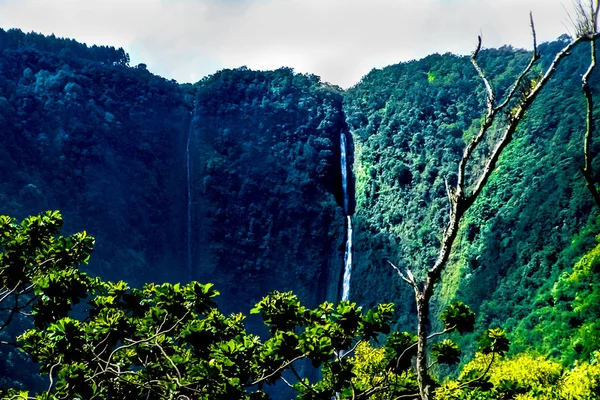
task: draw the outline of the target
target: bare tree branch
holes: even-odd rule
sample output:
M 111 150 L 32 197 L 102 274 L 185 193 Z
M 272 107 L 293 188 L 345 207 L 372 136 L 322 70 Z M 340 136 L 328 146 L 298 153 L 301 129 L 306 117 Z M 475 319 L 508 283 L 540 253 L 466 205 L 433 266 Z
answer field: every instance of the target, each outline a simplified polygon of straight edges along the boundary
M 338 359 L 342 359 L 348 355 L 353 353 L 356 349 L 359 344 L 362 343 L 362 340 L 358 340 L 352 348 L 346 352 L 342 352 Z
M 477 57 L 481 49 L 482 43 L 482 38 L 480 34 L 478 37 L 478 42 L 476 48 L 472 54 L 470 59 L 478 74 L 484 83 L 486 89 L 487 97 L 488 112 L 492 113 L 493 107 L 495 96 L 493 88 L 483 71 L 478 64 Z
M 410 276 L 412 277 L 412 280 L 410 279 L 402 273 L 400 269 L 390 261 L 386 260 L 390 266 L 394 269 L 401 278 L 403 280 L 407 283 L 414 288 L 416 288 L 416 283 L 414 279 L 414 275 L 413 277 L 411 272 Z
M 596 65 L 595 46 L 595 40 L 590 40 L 591 59 L 589 67 L 582 78 L 582 87 L 586 100 L 587 107 L 586 116 L 586 129 L 584 139 L 584 168 L 581 170 L 586 182 L 586 186 L 590 192 L 597 206 L 600 207 L 600 194 L 596 185 L 592 165 L 591 146 L 593 135 L 594 126 L 593 111 L 593 98 L 591 89 L 588 80 Z
M 3 297 L 0 297 L 0 303 L 1 303 L 12 294 L 17 290 L 22 283 L 22 281 L 20 281 L 11 289 L 7 288 L 3 288 L 4 292 L 0 295 Z
M 502 151 L 512 139 L 512 135 L 515 131 L 519 122 L 523 119 L 525 112 L 554 73 L 559 62 L 578 44 L 584 40 L 589 40 L 584 38 L 577 38 L 562 49 L 555 57 L 552 63 L 544 75 L 529 92 L 517 107 L 509 123 L 505 129 L 501 139 L 496 146 L 485 167 L 484 172 L 477 183 L 470 197 L 470 205 L 480 193 L 489 178 Z
M 184 315 L 184 316 L 177 320 L 172 326 L 167 329 L 163 331 L 159 331 L 154 335 L 148 338 L 143 339 L 135 341 L 132 341 L 129 343 L 118 347 L 113 350 L 106 361 L 105 365 L 106 365 L 105 369 L 108 369 L 112 358 L 114 354 L 121 350 L 137 345 L 150 342 L 156 339 L 158 336 L 167 334 L 176 328 L 190 313 L 188 310 Z
M 590 37 L 590 63 L 588 68 L 582 77 L 582 87 L 586 101 L 586 128 L 584 138 L 584 166 L 582 169 L 582 174 L 586 182 L 586 186 L 590 192 L 597 206 L 600 207 L 600 194 L 595 180 L 595 176 L 592 165 L 591 144 L 593 140 L 594 124 L 593 112 L 594 104 L 592 92 L 591 88 L 589 84 L 589 79 L 596 66 L 596 48 L 593 36 L 597 31 L 597 21 L 599 6 L 599 0 L 589 2 L 589 11 L 585 13 L 580 0 L 575 5 L 578 10 L 576 20 L 573 24 L 586 27 L 579 30 L 580 37 Z
M 487 367 L 486 368 L 479 377 L 477 377 L 458 386 L 458 388 L 463 388 L 467 387 L 476 382 L 480 381 L 485 377 L 492 367 L 495 360 L 495 354 L 497 353 L 492 352 L 491 355 L 491 359 Z
M 513 98 L 517 90 L 521 85 L 526 75 L 530 72 L 534 65 L 539 59 L 540 55 L 537 48 L 537 43 L 535 27 L 533 19 L 532 13 L 530 13 L 530 26 L 532 31 L 533 45 L 533 49 L 532 56 L 528 64 L 525 68 L 520 74 L 514 82 L 504 100 L 500 105 L 496 107 L 497 111 L 503 110 Z
M 301 376 L 300 376 L 292 364 L 290 368 L 290 369 L 294 375 L 298 380 L 298 382 L 302 384 L 302 386 L 303 386 L 312 392 L 317 393 L 314 388 L 313 388 L 305 383 Z
M 58 366 L 62 362 L 62 358 L 59 357 L 59 359 L 56 364 L 52 365 L 49 371 L 49 377 L 50 383 L 49 381 L 49 386 L 46 393 L 46 398 L 50 398 L 50 394 L 54 383 L 53 380 L 53 372 L 54 368 Z
M 252 386 L 256 385 L 261 382 L 272 377 L 294 363 L 294 362 L 306 357 L 307 356 L 303 354 L 299 356 L 298 356 L 293 359 L 283 363 L 282 365 L 271 373 L 258 379 L 250 384 L 250 386 Z
M 565 9 L 571 25 L 574 30 L 575 36 L 577 38 L 594 35 L 598 31 L 597 27 L 598 7 L 598 1 L 590 0 L 587 8 L 583 5 L 581 0 L 573 0 L 574 12 L 573 17 L 565 7 Z

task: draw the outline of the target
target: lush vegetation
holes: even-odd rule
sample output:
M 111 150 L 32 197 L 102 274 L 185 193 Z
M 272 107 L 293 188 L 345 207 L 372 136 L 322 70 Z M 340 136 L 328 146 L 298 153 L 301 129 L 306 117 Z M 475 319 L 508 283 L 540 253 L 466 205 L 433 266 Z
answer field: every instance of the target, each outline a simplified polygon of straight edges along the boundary
M 0 346 L 15 346 L 38 364 L 47 386 L 36 394 L 23 381 L 4 382 L 0 395 L 7 399 L 48 399 L 74 398 L 97 399 L 190 399 L 269 399 L 269 388 L 281 381 L 294 390 L 298 399 L 363 399 L 418 398 L 417 385 L 411 362 L 416 350 L 416 336 L 405 332 L 389 332 L 393 316 L 393 304 L 382 304 L 365 312 L 354 303 L 344 301 L 336 305 L 326 302 L 313 309 L 304 307 L 293 293 L 273 292 L 256 304 L 251 313 L 260 315 L 269 331 L 264 340 L 245 331 L 242 313 L 226 315 L 217 309 L 215 299 L 218 293 L 211 284 L 148 284 L 139 289 L 132 288 L 123 281 L 113 282 L 91 277 L 77 267 L 89 261 L 95 240 L 84 232 L 61 237 L 62 217 L 57 211 L 27 218 L 20 223 L 7 216 L 0 216 L 0 294 Z M 510 343 L 501 329 L 487 329 L 478 341 L 478 355 L 465 366 L 457 379 L 436 383 L 435 399 L 591 399 L 600 389 L 600 370 L 594 357 L 565 372 L 558 363 L 524 353 L 509 359 L 504 358 Z M 465 304 L 457 303 L 448 307 L 440 316 L 445 331 L 433 335 L 470 332 L 474 327 L 474 316 Z M 432 354 L 435 364 L 456 365 L 460 359 L 460 347 L 446 338 L 433 346 Z M 14 338 L 8 329 L 17 318 L 31 318 L 33 326 Z M 319 378 L 307 379 L 311 369 L 304 359 L 322 371 Z
M 582 177 L 585 104 L 579 79 L 589 63 L 587 49 L 583 45 L 571 54 L 533 104 L 482 194 L 464 219 L 448 270 L 438 293 L 438 311 L 456 298 L 472 306 L 477 315 L 476 333 L 489 326 L 502 326 L 509 332 L 518 349 L 536 348 L 544 354 L 572 361 L 573 357 L 561 351 L 551 351 L 559 344 L 542 335 L 521 338 L 513 329 L 521 323 L 523 334 L 538 324 L 532 313 L 550 297 L 555 282 L 587 251 L 593 248 L 597 225 L 593 199 L 587 191 Z M 385 263 L 385 257 L 419 272 L 436 254 L 448 205 L 445 182 L 455 182 L 458 162 L 465 142 L 479 129 L 484 93 L 467 58 L 447 54 L 430 56 L 422 60 L 374 70 L 347 94 L 345 108 L 349 123 L 355 134 L 355 171 L 357 179 L 357 229 L 354 299 L 362 304 L 373 304 L 378 301 L 394 301 L 402 305 L 398 328 L 414 326 L 414 306 L 411 290 Z M 501 93 L 530 58 L 529 53 L 507 47 L 482 52 L 480 64 Z M 566 43 L 562 40 L 538 47 L 543 54 L 554 54 Z M 599 154 L 595 143 L 593 154 Z
M 567 365 L 571 365 L 580 360 L 587 360 L 594 359 L 594 353 L 598 350 L 600 341 L 600 328 L 599 324 L 600 312 L 600 284 L 598 277 L 600 262 L 600 245 L 598 245 L 578 261 L 573 268 L 563 272 L 555 282 L 551 291 L 538 293 L 535 300 L 534 311 L 520 322 L 515 330 L 515 336 L 518 348 L 536 347 L 543 354 L 547 354 Z
M 376 363 L 352 356 L 356 346 L 390 333 L 393 304 L 382 304 L 364 313 L 355 303 L 344 301 L 335 306 L 326 302 L 313 309 L 304 308 L 293 293 L 274 292 L 257 303 L 250 312 L 261 316 L 269 331 L 268 339 L 263 342 L 256 336 L 245 332 L 242 314 L 223 315 L 216 307 L 214 299 L 218 294 L 210 284 L 147 284 L 139 289 L 129 287 L 124 281 L 110 282 L 94 278 L 79 270 L 78 265 L 88 262 L 95 240 L 84 232 L 65 237 L 58 234 L 64 220 L 58 212 L 49 212 L 18 222 L 8 216 L 0 216 L 0 277 L 2 315 L 0 335 L 16 316 L 32 316 L 33 327 L 20 334 L 15 341 L 10 336 L 0 344 L 15 346 L 39 364 L 40 372 L 49 377 L 48 389 L 34 397 L 40 399 L 83 398 L 87 399 L 192 398 L 204 399 L 269 398 L 262 388 L 282 380 L 295 389 L 300 399 L 330 399 L 337 393 L 340 398 L 367 398 L 375 394 L 392 396 L 415 393 L 415 382 L 410 370 L 415 341 L 414 335 L 391 332 Z M 474 317 L 462 303 L 449 307 L 442 317 L 447 332 L 473 330 Z M 481 342 L 482 352 L 501 355 L 506 351 L 508 343 L 502 332 L 489 331 Z M 447 339 L 434 349 L 437 362 L 451 364 L 458 362 L 458 347 Z M 311 360 L 312 366 L 322 368 L 322 379 L 312 383 L 296 369 L 301 360 Z M 29 391 L 11 388 L 0 391 L 3 398 L 24 399 L 32 397 Z M 377 375 L 381 380 L 376 386 L 364 379 L 376 377 L 367 372 L 371 368 L 378 368 Z M 86 306 L 78 307 L 83 300 Z
M 448 54 L 374 70 L 347 92 L 286 68 L 262 73 L 244 68 L 221 71 L 193 85 L 180 85 L 149 73 L 143 64 L 132 68 L 123 49 L 84 46 L 75 41 L 0 29 L 0 175 L 0 213 L 23 219 L 0 218 L 0 387 L 4 396 L 51 398 L 265 398 L 287 389 L 300 398 L 390 398 L 414 395 L 417 383 L 409 361 L 414 348 L 414 308 L 412 291 L 385 262 L 386 258 L 419 274 L 435 258 L 448 208 L 445 182 L 454 183 L 463 147 L 480 126 L 484 92 L 468 59 Z M 533 104 L 481 196 L 465 216 L 448 269 L 439 288 L 432 329 L 446 333 L 432 347 L 436 399 L 591 399 L 598 391 L 598 317 L 600 248 L 595 240 L 600 224 L 580 171 L 583 165 L 584 102 L 579 80 L 588 62 L 586 48 L 577 48 L 569 57 Z M 344 240 L 339 157 L 339 134 L 351 130 L 356 184 L 354 269 L 351 297 L 354 302 L 337 304 Z M 531 56 L 528 52 L 505 47 L 480 52 L 480 63 L 501 95 Z M 84 233 L 58 237 L 63 218 L 57 212 L 25 218 L 44 209 L 64 209 L 68 233 L 89 229 L 99 240 L 91 265 L 86 266 L 94 239 Z M 566 42 L 565 38 L 539 46 L 544 55 L 554 55 Z M 187 221 L 187 146 L 189 134 L 191 221 Z M 215 287 L 194 281 L 211 282 L 222 292 L 217 309 Z M 461 315 L 464 324 L 448 322 L 451 315 Z M 475 163 L 490 149 L 484 147 Z

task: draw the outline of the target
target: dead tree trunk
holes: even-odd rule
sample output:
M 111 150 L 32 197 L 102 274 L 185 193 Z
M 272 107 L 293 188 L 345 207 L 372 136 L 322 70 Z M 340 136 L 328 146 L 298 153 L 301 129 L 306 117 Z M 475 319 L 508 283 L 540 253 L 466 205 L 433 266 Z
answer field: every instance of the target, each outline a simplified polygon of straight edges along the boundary
M 428 399 L 430 394 L 429 392 L 430 384 L 429 379 L 426 349 L 428 338 L 428 329 L 430 306 L 430 300 L 431 294 L 423 293 L 417 293 L 416 298 L 418 318 L 418 328 L 417 335 L 419 339 L 416 358 L 417 377 L 419 389 L 419 393 L 422 399 Z
M 599 1 L 596 0 L 595 4 L 591 1 L 588 15 L 580 3 L 576 4 L 576 10 L 578 10 L 577 22 L 574 24 L 577 36 L 590 39 L 590 64 L 586 72 L 582 77 L 582 88 L 585 96 L 587 108 L 586 113 L 586 129 L 584 139 L 584 166 L 582 173 L 586 181 L 586 185 L 592 196 L 597 206 L 600 207 L 600 194 L 596 185 L 594 172 L 592 166 L 591 145 L 593 136 L 594 126 L 593 110 L 594 106 L 593 98 L 591 88 L 589 85 L 589 79 L 596 65 L 596 50 L 594 36 L 597 31 L 597 18 L 599 7 Z

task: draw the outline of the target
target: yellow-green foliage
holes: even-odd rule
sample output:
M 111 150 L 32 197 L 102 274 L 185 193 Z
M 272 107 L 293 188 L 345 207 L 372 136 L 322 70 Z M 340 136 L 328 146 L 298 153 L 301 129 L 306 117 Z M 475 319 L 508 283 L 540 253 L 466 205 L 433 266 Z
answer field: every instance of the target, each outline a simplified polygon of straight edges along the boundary
M 473 360 L 466 365 L 460 375 L 458 381 L 447 381 L 436 391 L 436 399 L 444 400 L 457 399 L 498 399 L 511 398 L 524 400 L 529 399 L 555 399 L 561 376 L 562 367 L 557 363 L 527 354 L 520 354 L 513 358 L 498 361 L 492 359 L 492 355 L 478 353 Z M 465 383 L 480 378 L 487 371 L 487 378 L 493 386 L 492 390 L 485 394 L 466 385 Z
M 600 245 L 598 245 L 588 253 L 581 258 L 579 262 L 575 265 L 571 274 L 565 274 L 561 280 L 567 283 L 577 283 L 584 279 L 594 272 L 598 272 L 596 268 L 600 260 Z M 555 287 L 555 291 L 560 289 Z
M 562 398 L 570 400 L 599 399 L 600 397 L 600 366 L 596 361 L 592 361 L 592 363 L 582 363 L 566 373 L 563 379 L 561 390 Z
M 352 381 L 359 386 L 372 386 L 382 382 L 383 380 L 383 375 L 382 373 L 385 369 L 385 353 L 383 348 L 375 348 L 366 342 L 361 342 L 356 348 L 352 362 L 354 366 L 353 372 L 357 375 Z
M 352 361 L 353 365 L 353 371 L 356 375 L 352 380 L 354 386 L 360 389 L 365 389 L 377 386 L 383 383 L 386 378 L 385 368 L 386 370 L 385 352 L 383 348 L 375 348 L 366 342 L 362 342 L 357 347 Z M 380 393 L 371 397 L 375 400 L 383 400 L 388 398 L 388 393 Z
M 507 380 L 516 382 L 521 386 L 534 388 L 538 387 L 543 388 L 553 385 L 557 382 L 561 375 L 561 368 L 560 364 L 547 360 L 542 357 L 536 357 L 526 354 L 520 354 L 513 358 L 501 361 L 493 365 L 490 371 L 490 380 L 494 385 L 498 385 Z
M 428 72 L 427 71 L 427 75 L 428 83 L 433 83 L 436 79 L 436 77 L 437 73 L 435 72 L 430 72 L 432 71 Z
M 412 370 L 406 371 L 398 375 L 388 371 L 388 360 L 385 355 L 385 351 L 383 347 L 377 348 L 373 347 L 367 342 L 362 342 L 357 345 L 351 361 L 353 367 L 352 371 L 355 375 L 352 379 L 353 387 L 360 391 L 380 386 L 387 386 L 387 389 L 383 390 L 368 397 L 369 399 L 378 400 L 383 400 L 416 393 L 418 389 L 416 385 L 416 378 Z
M 487 392 L 466 383 L 480 377 L 490 364 L 492 356 L 478 353 L 474 359 L 466 365 L 460 375 L 458 380 L 448 380 L 436 390 L 436 400 L 478 399 L 553 400 L 594 400 L 600 399 L 600 366 L 594 359 L 591 363 L 585 362 L 565 372 L 559 364 L 541 357 L 523 353 L 512 358 L 495 361 L 489 369 L 487 376 L 488 381 L 493 387 Z

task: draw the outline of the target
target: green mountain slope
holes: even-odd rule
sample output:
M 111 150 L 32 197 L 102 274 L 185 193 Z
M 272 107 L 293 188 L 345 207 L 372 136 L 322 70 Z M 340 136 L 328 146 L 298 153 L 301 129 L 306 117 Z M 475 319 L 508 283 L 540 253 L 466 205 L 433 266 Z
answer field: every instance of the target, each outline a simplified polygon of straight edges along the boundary
M 373 71 L 347 93 L 345 109 L 356 140 L 355 169 L 357 180 L 357 249 L 353 287 L 355 299 L 364 304 L 395 300 L 401 310 L 398 325 L 405 330 L 414 326 L 414 300 L 411 291 L 385 263 L 385 258 L 419 272 L 432 265 L 447 216 L 448 204 L 444 181 L 453 182 L 465 142 L 479 127 L 483 101 L 482 87 L 468 59 L 447 54 L 430 56 L 420 61 L 405 63 Z M 485 190 L 463 221 L 449 267 L 438 290 L 438 309 L 455 297 L 472 306 L 478 315 L 478 327 L 503 326 L 510 331 L 535 309 L 537 294 L 549 291 L 561 272 L 572 267 L 578 257 L 593 246 L 596 211 L 581 174 L 585 102 L 580 87 L 580 77 L 587 65 L 587 52 L 580 47 L 559 68 L 551 83 L 544 89 L 520 126 L 513 142 L 503 155 Z M 501 93 L 530 57 L 527 53 L 509 48 L 484 51 L 481 65 Z M 540 46 L 541 53 L 551 56 L 563 45 L 560 41 Z M 533 340 L 528 343 L 537 347 L 541 342 Z M 585 227 L 586 232 L 573 239 Z

